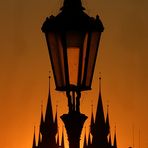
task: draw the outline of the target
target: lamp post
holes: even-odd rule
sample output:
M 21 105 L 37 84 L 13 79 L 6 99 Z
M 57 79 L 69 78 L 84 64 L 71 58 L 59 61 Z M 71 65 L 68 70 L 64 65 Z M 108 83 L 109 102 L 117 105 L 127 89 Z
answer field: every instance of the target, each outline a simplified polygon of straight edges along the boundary
M 79 148 L 79 144 L 81 131 L 84 123 L 87 117 L 83 114 L 80 113 L 80 103 L 81 91 L 91 90 L 91 85 L 95 66 L 98 49 L 101 34 L 104 29 L 102 23 L 99 18 L 98 15 L 94 18 L 89 16 L 84 12 L 85 8 L 82 5 L 81 0 L 64 0 L 63 6 L 60 10 L 60 13 L 56 16 L 51 15 L 50 17 L 46 19 L 42 26 L 42 30 L 45 34 L 47 44 L 54 77 L 57 92 L 58 91 L 65 91 L 68 99 L 68 105 L 69 113 L 61 116 L 66 128 L 68 136 L 69 144 L 69 148 Z

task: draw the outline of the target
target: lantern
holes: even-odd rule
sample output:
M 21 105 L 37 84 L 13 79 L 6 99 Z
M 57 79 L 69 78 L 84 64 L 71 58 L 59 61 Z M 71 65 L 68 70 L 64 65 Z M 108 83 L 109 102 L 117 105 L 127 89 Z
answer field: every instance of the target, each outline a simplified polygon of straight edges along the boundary
M 45 34 L 46 39 L 50 58 L 56 87 L 56 90 L 61 91 L 77 91 L 90 90 L 95 66 L 98 49 L 101 34 L 104 28 L 98 16 L 95 18 L 89 16 L 85 13 L 80 0 L 65 0 L 62 8 L 60 13 L 56 16 L 51 16 L 47 18 L 42 27 L 42 30 Z

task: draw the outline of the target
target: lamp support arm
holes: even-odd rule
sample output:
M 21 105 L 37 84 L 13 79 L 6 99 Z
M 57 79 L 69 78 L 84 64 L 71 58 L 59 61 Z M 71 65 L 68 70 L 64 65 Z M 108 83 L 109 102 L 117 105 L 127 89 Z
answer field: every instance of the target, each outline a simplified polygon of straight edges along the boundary
M 68 92 L 67 90 L 66 94 L 68 99 L 68 103 L 69 113 L 75 112 L 80 113 L 80 102 L 81 92 L 79 91 L 72 91 L 72 96 L 69 90 Z M 75 98 L 75 93 L 77 95 Z

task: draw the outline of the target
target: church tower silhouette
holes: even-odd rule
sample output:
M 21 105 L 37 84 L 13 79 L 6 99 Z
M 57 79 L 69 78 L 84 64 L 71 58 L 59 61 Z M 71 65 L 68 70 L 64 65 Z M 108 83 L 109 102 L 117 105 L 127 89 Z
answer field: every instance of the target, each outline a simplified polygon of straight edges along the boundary
M 36 143 L 35 132 L 34 135 L 32 148 L 58 148 L 59 146 L 56 141 L 56 136 L 58 132 L 58 126 L 57 111 L 55 117 L 55 118 L 54 120 L 53 114 L 51 98 L 50 89 L 50 76 L 49 78 L 49 87 L 48 98 L 46 110 L 45 114 L 45 118 L 44 119 L 42 108 L 41 111 L 41 118 L 39 130 L 38 145 L 36 145 Z
M 108 111 L 107 109 L 106 121 L 105 119 L 103 107 L 101 91 L 101 78 L 99 78 L 99 94 L 97 106 L 96 112 L 96 116 L 94 120 L 93 110 L 91 114 L 90 128 L 90 132 L 88 138 L 88 143 L 87 145 L 86 138 L 86 134 L 85 137 L 83 147 L 84 148 L 117 148 L 116 134 L 115 132 L 114 138 L 114 142 L 112 145 L 111 138 L 110 127 L 109 120 L 109 116 Z M 92 142 L 90 139 L 90 135 L 92 135 Z

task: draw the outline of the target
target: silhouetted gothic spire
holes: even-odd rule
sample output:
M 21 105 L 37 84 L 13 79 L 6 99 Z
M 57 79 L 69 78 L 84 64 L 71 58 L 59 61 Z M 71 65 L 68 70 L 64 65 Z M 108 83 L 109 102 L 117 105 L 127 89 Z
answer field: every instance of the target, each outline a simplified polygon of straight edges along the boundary
M 44 123 L 43 110 L 43 104 L 41 104 L 41 114 L 40 127 L 40 132 L 42 133 L 44 129 Z
M 56 140 L 57 128 L 57 116 L 55 119 L 56 123 L 54 122 L 53 117 L 52 105 L 50 91 L 50 76 L 49 79 L 49 91 L 47 105 L 45 115 L 45 121 L 43 117 L 43 113 L 41 110 L 41 116 L 40 131 L 42 135 L 42 145 L 41 143 L 42 147 L 40 148 L 57 148 Z
M 103 107 L 102 99 L 101 92 L 101 78 L 99 78 L 99 95 L 97 107 L 96 114 L 95 125 L 100 125 L 101 127 L 100 126 L 101 129 L 99 130 L 103 129 L 104 130 L 105 125 L 105 121 Z
M 92 146 L 90 134 L 89 132 L 88 141 L 88 148 L 92 148 Z
M 93 112 L 93 106 L 92 104 L 92 108 L 91 119 L 90 128 L 90 132 L 93 136 L 95 128 L 95 124 Z
M 108 139 L 109 142 L 108 143 L 110 148 L 112 147 L 111 136 L 111 134 L 109 134 L 109 141 Z
M 101 147 L 102 148 L 106 148 L 108 144 L 107 139 L 106 133 L 105 130 L 106 132 L 106 127 L 104 114 L 102 101 L 101 90 L 101 78 L 99 78 L 99 95 L 97 107 L 96 113 L 95 126 L 94 124 L 95 129 L 93 134 L 92 137 L 93 135 L 92 143 L 92 147 L 95 148 Z
M 39 131 L 38 143 L 38 148 L 41 148 L 42 141 L 41 137 L 41 133 Z
M 85 130 L 84 139 L 83 148 L 87 148 L 87 144 L 86 133 L 86 128 L 85 126 Z
M 110 132 L 110 128 L 109 119 L 108 109 L 108 107 L 107 105 L 107 110 L 106 123 L 105 122 L 106 126 L 106 134 L 107 136 Z
M 102 99 L 101 92 L 101 78 L 99 78 L 99 95 L 97 107 L 96 114 L 95 125 L 95 129 L 98 130 L 99 133 L 102 134 L 104 133 L 105 125 L 105 121 L 103 107 Z
M 57 142 L 56 140 L 57 146 L 58 148 L 60 144 L 59 143 L 59 133 L 58 131 L 57 138 Z
M 55 128 L 55 132 L 58 133 L 58 123 L 57 110 L 57 105 L 56 108 L 56 113 L 54 123 Z
M 115 131 L 114 138 L 113 147 L 116 148 L 117 148 L 117 144 L 116 135 L 116 128 L 115 126 Z
M 52 104 L 51 100 L 50 87 L 50 76 L 49 78 L 49 86 L 48 99 L 46 110 L 45 117 L 45 122 L 46 126 L 50 127 L 53 126 L 54 121 L 53 120 L 53 115 Z
M 35 130 L 35 126 L 34 128 L 34 132 L 33 141 L 32 148 L 36 148 L 36 143 Z
M 64 128 L 62 131 L 62 137 L 61 144 L 61 148 L 65 148 L 64 143 Z

